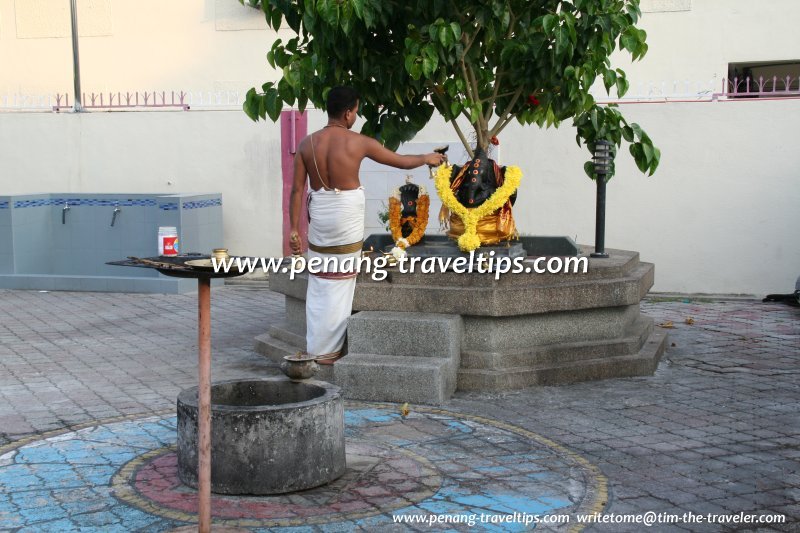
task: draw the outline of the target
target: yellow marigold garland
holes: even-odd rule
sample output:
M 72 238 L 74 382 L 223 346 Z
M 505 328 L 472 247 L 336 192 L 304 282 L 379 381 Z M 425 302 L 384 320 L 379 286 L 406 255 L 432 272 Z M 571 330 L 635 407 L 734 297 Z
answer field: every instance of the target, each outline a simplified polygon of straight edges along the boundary
M 408 242 L 408 246 L 412 246 L 418 243 L 424 234 L 428 223 L 429 213 L 430 197 L 426 194 L 419 194 L 417 201 L 417 213 L 415 217 L 408 217 L 405 219 L 401 219 L 402 207 L 400 201 L 394 197 L 389 197 L 389 219 L 392 236 L 395 242 L 399 242 L 403 239 L 402 230 L 402 225 L 404 221 L 408 221 L 412 227 L 412 232 L 404 239 Z
M 482 204 L 475 208 L 467 208 L 460 203 L 451 189 L 450 184 L 450 179 L 452 172 L 452 166 L 443 165 L 438 168 L 435 179 L 437 191 L 445 206 L 462 219 L 465 229 L 464 233 L 458 238 L 458 244 L 460 249 L 467 252 L 479 248 L 481 244 L 477 231 L 477 224 L 480 219 L 500 209 L 517 189 L 521 183 L 522 173 L 520 168 L 515 166 L 506 166 L 504 183 Z

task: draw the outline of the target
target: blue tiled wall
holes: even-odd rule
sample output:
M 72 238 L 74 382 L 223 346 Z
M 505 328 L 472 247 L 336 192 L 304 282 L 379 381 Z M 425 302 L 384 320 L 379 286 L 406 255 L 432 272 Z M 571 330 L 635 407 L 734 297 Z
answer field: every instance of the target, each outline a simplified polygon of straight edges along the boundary
M 130 256 L 145 257 L 157 255 L 158 226 L 174 226 L 178 229 L 180 252 L 210 253 L 213 248 L 222 247 L 222 200 L 219 194 L 197 195 L 87 194 L 73 193 L 69 194 L 48 194 L 0 197 L 0 288 L 13 288 L 63 290 L 99 290 L 129 292 L 183 292 L 195 288 L 194 280 L 180 280 L 160 275 L 155 270 L 111 266 L 104 263 Z M 115 207 L 120 209 L 112 228 L 111 223 Z

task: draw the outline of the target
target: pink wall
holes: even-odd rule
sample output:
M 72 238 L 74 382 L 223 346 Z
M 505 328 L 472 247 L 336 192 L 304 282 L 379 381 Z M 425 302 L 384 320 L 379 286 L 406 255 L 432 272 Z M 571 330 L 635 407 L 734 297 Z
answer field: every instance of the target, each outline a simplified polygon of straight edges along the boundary
M 283 218 L 283 256 L 291 255 L 291 250 L 289 244 L 290 223 L 289 216 L 289 208 L 293 177 L 293 170 L 294 154 L 300 142 L 307 134 L 307 114 L 292 110 L 282 112 L 280 117 L 281 133 L 281 156 L 283 189 L 282 194 Z M 307 216 L 305 198 L 306 185 L 304 189 L 304 196 L 300 221 L 300 231 L 304 252 L 307 247 Z

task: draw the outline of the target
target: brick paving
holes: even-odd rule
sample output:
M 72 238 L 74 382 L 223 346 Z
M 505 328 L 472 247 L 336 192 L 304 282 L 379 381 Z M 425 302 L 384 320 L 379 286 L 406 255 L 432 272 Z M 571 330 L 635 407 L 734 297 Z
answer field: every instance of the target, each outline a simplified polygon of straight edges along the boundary
M 161 295 L 16 291 L 0 291 L 0 445 L 31 433 L 39 433 L 91 420 L 152 411 L 173 407 L 179 391 L 196 383 L 197 335 L 197 295 Z M 223 288 L 214 289 L 212 299 L 212 348 L 214 355 L 213 378 L 220 380 L 272 371 L 268 362 L 252 352 L 253 332 L 261 331 L 283 311 L 282 298 L 271 297 L 268 291 Z
M 699 301 L 653 298 L 642 303 L 644 312 L 669 328 L 671 344 L 654 376 L 531 389 L 500 394 L 458 394 L 446 407 L 448 411 L 513 425 L 557 443 L 557 449 L 574 452 L 598 469 L 609 483 L 603 513 L 782 513 L 788 523 L 762 530 L 800 531 L 800 309 L 752 301 Z M 179 391 L 196 383 L 196 296 L 16 291 L 0 291 L 0 446 L 35 440 L 36 435 L 114 416 L 142 417 L 172 409 Z M 277 374 L 275 367 L 252 351 L 253 338 L 282 317 L 282 296 L 238 286 L 212 290 L 214 380 Z M 659 531 L 720 531 L 723 527 L 678 524 L 654 527 Z M 590 526 L 587 531 L 640 531 L 641 527 L 613 526 Z M 0 483 L 0 506 L 11 503 L 14 492 Z M 17 531 L 17 527 L 0 523 L 0 530 Z M 54 531 L 33 526 L 19 531 Z M 310 526 L 307 531 L 323 531 L 326 527 Z M 356 527 L 369 531 L 367 522 Z

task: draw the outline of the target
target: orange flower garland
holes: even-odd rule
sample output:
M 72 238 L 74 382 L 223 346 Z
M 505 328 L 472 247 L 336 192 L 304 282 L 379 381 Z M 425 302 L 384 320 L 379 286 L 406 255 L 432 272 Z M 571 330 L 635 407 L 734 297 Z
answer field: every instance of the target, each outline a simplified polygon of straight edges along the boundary
M 429 215 L 430 197 L 421 190 L 417 200 L 417 212 L 416 216 L 406 217 L 401 217 L 402 209 L 400 201 L 397 197 L 393 196 L 389 198 L 389 218 L 390 228 L 393 239 L 397 242 L 404 238 L 402 234 L 402 225 L 407 222 L 412 226 L 412 232 L 405 238 L 409 246 L 417 244 L 421 239 L 427 227 Z

